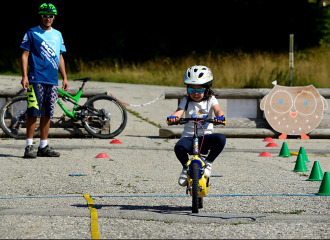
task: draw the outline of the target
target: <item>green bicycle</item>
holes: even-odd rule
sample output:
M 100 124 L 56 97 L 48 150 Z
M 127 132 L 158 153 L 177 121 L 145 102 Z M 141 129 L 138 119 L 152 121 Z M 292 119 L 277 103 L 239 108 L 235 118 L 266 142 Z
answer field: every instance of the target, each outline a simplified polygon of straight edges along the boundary
M 127 121 L 127 114 L 126 109 L 119 101 L 112 97 L 104 94 L 96 95 L 87 100 L 85 104 L 81 105 L 78 104 L 82 94 L 85 83 L 91 79 L 91 77 L 73 80 L 76 81 L 81 81 L 82 85 L 75 96 L 71 95 L 59 88 L 58 89 L 59 96 L 57 103 L 64 112 L 63 115 L 71 118 L 74 122 L 81 121 L 83 126 L 88 133 L 97 138 L 106 139 L 113 138 L 121 133 L 125 128 Z M 18 96 L 13 98 L 4 105 L 0 111 L 0 126 L 2 129 L 8 136 L 19 139 L 26 139 L 26 121 L 27 117 L 26 112 L 28 104 L 27 96 Z M 63 104 L 60 99 L 61 99 L 65 102 L 69 102 L 73 104 L 73 108 L 72 111 L 68 110 Z M 37 127 L 35 131 L 35 137 L 39 132 L 39 127 Z

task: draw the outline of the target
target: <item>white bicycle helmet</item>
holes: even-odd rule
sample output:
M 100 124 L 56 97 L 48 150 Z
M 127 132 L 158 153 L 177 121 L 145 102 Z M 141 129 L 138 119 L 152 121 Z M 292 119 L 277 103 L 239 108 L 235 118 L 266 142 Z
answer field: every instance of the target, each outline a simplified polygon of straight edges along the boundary
M 196 65 L 187 69 L 187 70 L 184 76 L 184 84 L 188 85 L 207 85 L 205 86 L 211 87 L 213 82 L 213 75 L 210 69 L 205 66 L 197 65 Z

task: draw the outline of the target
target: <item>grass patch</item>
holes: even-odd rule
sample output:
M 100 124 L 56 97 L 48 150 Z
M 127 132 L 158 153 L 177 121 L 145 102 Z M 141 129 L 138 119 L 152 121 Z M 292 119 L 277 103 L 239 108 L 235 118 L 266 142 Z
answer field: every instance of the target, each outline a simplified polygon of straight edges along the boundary
M 279 85 L 290 86 L 290 73 L 288 52 L 276 53 L 265 51 L 245 52 L 238 51 L 231 53 L 214 53 L 210 52 L 204 55 L 194 54 L 178 58 L 160 57 L 152 60 L 141 62 L 129 62 L 114 60 L 84 61 L 80 59 L 76 59 L 75 64 L 78 68 L 72 72 L 68 63 L 66 66 L 68 78 L 72 79 L 91 76 L 93 81 L 141 84 L 184 87 L 183 82 L 177 79 L 181 79 L 187 68 L 196 65 L 204 65 L 210 68 L 213 74 L 217 80 L 213 82 L 213 88 L 273 88 L 272 81 L 277 80 Z M 293 86 L 304 86 L 312 84 L 318 88 L 329 88 L 328 80 L 330 76 L 330 69 L 327 63 L 330 62 L 330 48 L 317 47 L 294 52 L 295 62 L 293 74 Z
M 303 173 L 299 175 L 304 177 L 308 176 L 310 176 L 304 173 Z
M 139 113 L 134 111 L 130 109 L 126 109 L 128 112 L 141 119 L 144 121 L 145 121 L 159 128 L 161 128 L 161 125 L 149 120 L 150 119 L 142 117 Z
M 272 212 L 271 210 L 271 213 L 282 214 L 299 214 L 307 211 L 305 210 L 294 210 L 289 212 L 277 211 L 273 210 Z
M 148 219 L 145 221 L 154 221 L 154 219 Z
M 237 225 L 248 224 L 250 223 L 245 223 L 239 222 L 237 223 L 232 223 L 229 225 Z
M 172 221 L 164 221 L 164 223 L 168 224 L 172 224 L 174 222 Z

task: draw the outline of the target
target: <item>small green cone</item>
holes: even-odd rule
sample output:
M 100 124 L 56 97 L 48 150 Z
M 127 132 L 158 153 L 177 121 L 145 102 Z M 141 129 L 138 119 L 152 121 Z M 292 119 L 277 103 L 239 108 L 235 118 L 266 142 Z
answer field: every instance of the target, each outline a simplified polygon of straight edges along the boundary
M 320 186 L 319 191 L 319 192 L 315 194 L 317 195 L 323 195 L 330 196 L 330 174 L 329 172 L 325 172 L 323 178 L 323 179 Z
M 291 157 L 291 155 L 286 142 L 283 142 L 282 147 L 280 152 L 279 157 Z
M 302 154 L 299 154 L 296 161 L 295 167 L 293 171 L 296 172 L 305 172 L 310 171 L 307 168 L 303 158 Z
M 322 181 L 323 177 L 323 173 L 321 169 L 320 165 L 318 161 L 314 161 L 314 162 L 309 179 L 306 180 L 309 181 Z
M 310 162 L 308 159 L 307 155 L 305 151 L 304 147 L 300 147 L 299 154 L 302 154 L 303 157 L 305 162 L 308 162 L 306 163 Z

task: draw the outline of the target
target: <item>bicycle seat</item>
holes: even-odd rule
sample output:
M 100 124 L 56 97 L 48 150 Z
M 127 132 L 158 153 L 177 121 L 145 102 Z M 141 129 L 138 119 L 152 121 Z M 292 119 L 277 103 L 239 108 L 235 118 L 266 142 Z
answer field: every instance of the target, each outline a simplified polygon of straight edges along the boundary
M 79 81 L 86 82 L 90 80 L 92 78 L 90 77 L 86 77 L 88 78 L 76 79 L 72 81 Z

